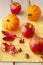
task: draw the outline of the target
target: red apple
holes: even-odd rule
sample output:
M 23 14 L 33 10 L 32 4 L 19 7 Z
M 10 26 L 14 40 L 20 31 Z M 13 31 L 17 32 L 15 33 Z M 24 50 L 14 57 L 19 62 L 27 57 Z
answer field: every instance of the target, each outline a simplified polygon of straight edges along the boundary
M 17 2 L 12 2 L 10 5 L 10 9 L 13 15 L 14 14 L 18 14 L 20 12 L 21 8 L 21 4 Z
M 33 50 L 31 51 L 35 53 L 39 53 L 43 52 L 43 38 L 36 36 L 32 37 L 32 39 L 30 41 L 30 49 Z
M 28 23 L 24 24 L 21 28 L 21 32 L 23 36 L 27 38 L 31 38 L 34 34 L 35 30 L 34 26 L 30 23 Z

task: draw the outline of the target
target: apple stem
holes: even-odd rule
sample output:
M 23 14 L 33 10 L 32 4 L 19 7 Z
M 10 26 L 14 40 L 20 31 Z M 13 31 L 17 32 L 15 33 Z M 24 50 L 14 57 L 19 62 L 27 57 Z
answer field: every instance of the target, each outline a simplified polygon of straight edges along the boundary
M 11 0 L 11 4 L 13 1 L 14 0 Z

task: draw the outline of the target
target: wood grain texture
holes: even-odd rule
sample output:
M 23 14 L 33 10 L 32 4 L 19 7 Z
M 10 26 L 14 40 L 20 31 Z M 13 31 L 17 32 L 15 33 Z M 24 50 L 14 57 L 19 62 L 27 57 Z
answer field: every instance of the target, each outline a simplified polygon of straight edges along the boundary
M 0 62 L 0 65 L 13 65 L 13 63 L 8 63 L 6 62 L 2 63 L 4 62 Z
M 15 63 L 15 65 L 41 65 L 41 63 Z

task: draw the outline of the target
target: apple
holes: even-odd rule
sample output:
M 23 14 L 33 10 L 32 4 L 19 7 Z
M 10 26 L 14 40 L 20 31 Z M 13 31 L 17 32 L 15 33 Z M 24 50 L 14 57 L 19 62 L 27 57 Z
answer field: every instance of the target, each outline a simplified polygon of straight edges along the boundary
M 22 35 L 27 38 L 31 38 L 34 34 L 35 32 L 35 28 L 31 23 L 27 23 L 23 25 L 22 24 L 21 31 Z
M 10 5 L 10 9 L 13 15 L 14 14 L 18 14 L 20 12 L 21 8 L 21 4 L 17 2 L 12 2 Z
M 30 47 L 31 51 L 37 54 L 43 52 L 43 38 L 37 36 L 33 36 L 30 41 Z

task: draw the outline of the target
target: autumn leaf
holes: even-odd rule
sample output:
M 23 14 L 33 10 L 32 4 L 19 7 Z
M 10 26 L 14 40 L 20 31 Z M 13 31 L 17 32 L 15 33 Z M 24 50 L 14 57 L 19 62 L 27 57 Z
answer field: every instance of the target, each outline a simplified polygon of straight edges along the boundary
M 2 33 L 6 36 L 17 37 L 15 33 L 8 31 L 2 31 Z
M 3 43 L 3 44 L 5 47 L 5 51 L 11 53 L 9 54 L 14 54 L 18 52 L 14 45 L 11 43 L 12 44 Z

